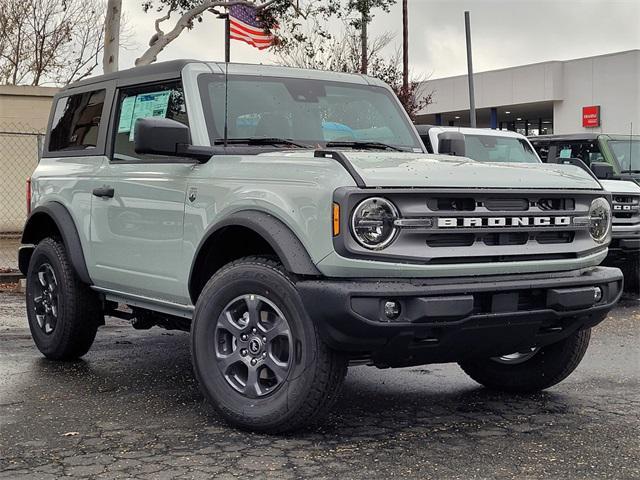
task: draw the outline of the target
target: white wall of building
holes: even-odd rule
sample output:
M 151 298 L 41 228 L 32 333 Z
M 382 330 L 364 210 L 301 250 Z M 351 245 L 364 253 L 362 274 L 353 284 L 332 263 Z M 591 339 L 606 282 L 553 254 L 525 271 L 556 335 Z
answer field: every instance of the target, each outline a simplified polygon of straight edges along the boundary
M 485 108 L 544 101 L 559 100 L 563 99 L 562 62 L 547 62 L 537 64 L 492 71 L 475 73 L 474 88 L 477 108 Z M 425 81 L 425 91 L 434 92 L 434 102 L 419 114 L 449 112 L 469 109 L 469 93 L 467 75 Z
M 640 133 L 640 50 L 626 52 L 563 62 L 564 80 L 562 90 L 562 100 L 554 103 L 554 130 L 557 134 L 587 132 L 598 132 L 618 134 L 629 133 L 632 121 L 634 126 L 634 133 Z M 582 125 L 582 106 L 600 105 L 600 127 L 586 129 Z
M 553 61 L 492 71 L 475 73 L 476 109 L 496 107 L 518 107 L 519 115 L 524 117 L 528 108 L 534 111 L 543 101 L 553 105 L 554 133 L 561 134 L 585 132 L 629 133 L 632 121 L 634 126 L 634 133 L 640 133 L 640 49 L 567 61 Z M 425 108 L 419 115 L 469 111 L 469 99 L 467 75 L 426 81 L 424 87 L 425 91 L 433 92 L 434 103 Z M 601 126 L 596 128 L 583 128 L 582 123 L 582 107 L 600 105 Z

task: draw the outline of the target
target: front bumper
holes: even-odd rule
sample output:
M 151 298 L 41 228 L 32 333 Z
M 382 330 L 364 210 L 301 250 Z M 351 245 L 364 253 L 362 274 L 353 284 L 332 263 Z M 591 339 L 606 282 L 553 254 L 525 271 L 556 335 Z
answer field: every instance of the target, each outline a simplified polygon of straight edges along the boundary
M 614 254 L 624 254 L 632 252 L 640 252 L 640 224 L 630 225 L 616 225 L 614 224 L 612 228 L 612 240 L 609 246 L 609 252 Z
M 623 286 L 623 275 L 618 268 L 596 267 L 587 270 L 548 274 L 508 275 L 489 277 L 433 279 L 413 279 L 307 280 L 298 282 L 297 286 L 309 315 L 319 328 L 326 342 L 334 349 L 349 352 L 355 358 L 364 358 L 379 366 L 400 366 L 461 361 L 468 358 L 493 356 L 512 353 L 526 347 L 547 345 L 559 341 L 579 329 L 593 326 L 602 321 L 621 295 Z M 389 299 L 400 304 L 400 314 L 395 321 L 385 317 L 384 305 Z M 601 289 L 602 298 L 596 302 L 596 287 Z

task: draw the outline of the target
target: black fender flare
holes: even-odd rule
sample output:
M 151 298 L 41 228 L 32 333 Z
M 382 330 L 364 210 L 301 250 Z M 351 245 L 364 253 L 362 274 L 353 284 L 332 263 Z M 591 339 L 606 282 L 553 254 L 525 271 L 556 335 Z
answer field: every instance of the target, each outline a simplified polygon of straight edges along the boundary
M 305 247 L 292 230 L 276 217 L 265 212 L 254 210 L 244 210 L 234 213 L 209 227 L 200 241 L 193 259 L 189 275 L 189 292 L 192 292 L 192 283 L 194 271 L 203 249 L 211 238 L 227 226 L 241 226 L 252 230 L 259 235 L 268 243 L 278 256 L 286 270 L 295 274 L 311 276 L 320 276 L 321 272 L 316 267 Z
M 52 201 L 39 206 L 32 211 L 27 220 L 23 231 L 22 240 L 23 247 L 19 250 L 19 269 L 26 276 L 30 259 L 36 244 L 43 239 L 41 222 L 51 220 L 56 226 L 75 272 L 83 283 L 92 284 L 88 271 L 79 235 L 74 220 L 65 206 L 58 202 Z

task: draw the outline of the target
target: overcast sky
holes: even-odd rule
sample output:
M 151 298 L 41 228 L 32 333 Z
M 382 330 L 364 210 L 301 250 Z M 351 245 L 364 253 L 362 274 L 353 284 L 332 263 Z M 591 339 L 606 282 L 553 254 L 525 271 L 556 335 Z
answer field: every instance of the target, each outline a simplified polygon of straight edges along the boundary
M 463 12 L 468 9 L 471 14 L 474 68 L 477 72 L 551 60 L 563 60 L 632 49 L 640 49 L 640 0 L 409 0 L 410 26 L 410 63 L 414 74 L 436 78 L 466 73 Z M 209 60 L 223 60 L 224 22 L 209 14 L 192 31 L 186 31 L 159 56 L 159 61 L 180 58 L 191 58 Z M 123 9 L 133 35 L 134 48 L 121 53 L 121 69 L 132 67 L 135 59 L 141 54 L 154 31 L 153 24 L 157 14 L 153 12 L 145 14 L 140 7 L 141 0 L 123 0 Z M 393 51 L 401 46 L 401 0 L 389 14 L 377 12 L 370 29 L 374 34 L 389 31 L 396 33 L 395 42 L 388 48 Z M 273 57 L 267 52 L 261 52 L 240 42 L 232 41 L 231 61 L 254 63 L 273 63 Z

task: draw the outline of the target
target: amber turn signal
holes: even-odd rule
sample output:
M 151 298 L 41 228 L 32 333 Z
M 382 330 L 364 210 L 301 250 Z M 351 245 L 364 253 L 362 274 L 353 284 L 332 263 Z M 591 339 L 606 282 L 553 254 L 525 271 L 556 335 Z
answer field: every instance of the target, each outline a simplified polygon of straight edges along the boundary
M 340 233 L 340 208 L 339 204 L 335 203 L 333 203 L 333 236 L 338 236 Z

